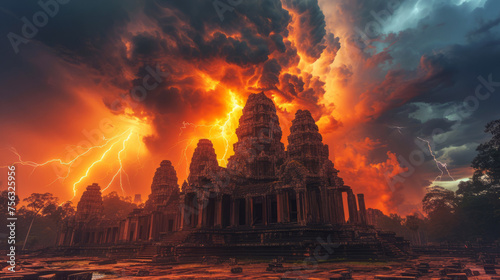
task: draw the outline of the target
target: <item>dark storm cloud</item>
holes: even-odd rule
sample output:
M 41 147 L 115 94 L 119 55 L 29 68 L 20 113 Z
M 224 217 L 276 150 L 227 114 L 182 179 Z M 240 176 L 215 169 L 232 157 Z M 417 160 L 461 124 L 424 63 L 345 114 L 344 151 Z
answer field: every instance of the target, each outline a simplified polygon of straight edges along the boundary
M 298 14 L 298 20 L 300 28 L 301 29 L 296 31 L 299 32 L 298 43 L 299 49 L 303 50 L 307 55 L 314 58 L 318 58 L 326 47 L 324 40 L 326 33 L 325 27 L 326 27 L 324 15 L 319 6 L 317 0 L 283 0 L 284 3 L 287 8 L 292 10 Z
M 339 37 L 335 37 L 335 35 L 331 33 L 328 33 L 325 38 L 326 42 L 326 49 L 333 54 L 331 62 L 333 62 L 333 60 L 335 57 L 341 46 Z
M 279 82 L 279 78 L 281 70 L 281 67 L 275 58 L 266 62 L 263 67 L 263 70 L 261 78 L 261 83 L 264 89 L 265 88 L 274 88 Z
M 477 145 L 485 139 L 483 128 L 488 121 L 500 118 L 498 107 L 500 103 L 500 87 L 493 87 L 494 92 L 488 92 L 488 88 L 479 78 L 486 81 L 500 82 L 500 69 L 497 64 L 500 59 L 500 43 L 498 13 L 500 2 L 488 0 L 483 7 L 471 8 L 472 3 L 458 5 L 441 1 L 431 1 L 419 4 L 419 10 L 424 14 L 419 18 L 411 19 L 412 12 L 416 7 L 417 1 L 400 1 L 399 8 L 391 12 L 385 1 L 342 1 L 341 6 L 349 12 L 356 27 L 362 28 L 371 21 L 375 20 L 373 14 L 389 11 L 389 17 L 381 25 L 387 32 L 398 30 L 396 34 L 382 34 L 378 37 L 382 42 L 390 37 L 390 45 L 382 51 L 371 53 L 362 53 L 374 61 L 374 57 L 384 54 L 390 57 L 390 65 L 401 67 L 400 71 L 395 67 L 382 67 L 382 62 L 374 62 L 374 66 L 380 69 L 389 69 L 388 74 L 366 95 L 373 96 L 373 103 L 381 100 L 380 96 L 401 97 L 404 102 L 391 105 L 371 124 L 374 128 L 367 128 L 374 139 L 385 139 L 388 149 L 406 157 L 419 146 L 417 137 L 433 140 L 432 135 L 438 131 L 443 142 L 432 142 L 437 155 L 449 161 L 451 167 L 457 168 L 469 166 Z M 415 174 L 434 171 L 432 158 L 428 157 L 426 165 Z M 482 100 L 476 97 L 476 88 L 482 85 L 480 96 L 489 96 Z M 374 153 L 374 160 L 383 158 L 384 149 Z M 352 37 L 360 36 L 352 29 Z M 418 110 L 419 120 L 415 119 L 415 115 Z M 398 130 L 393 126 L 404 127 Z
M 451 160 L 451 165 L 456 166 L 469 166 L 473 159 L 477 154 L 476 148 L 478 144 L 472 143 L 467 145 L 457 146 L 453 146 L 443 150 L 440 156 Z
M 133 52 L 134 56 L 157 56 L 162 54 L 160 53 L 166 50 L 165 41 L 160 38 L 151 35 L 146 33 L 142 33 L 133 37 L 132 41 L 133 47 L 134 45 Z
M 2 119 L 9 119 L 19 123 L 19 129 L 28 129 L 34 133 L 41 131 L 47 133 L 61 129 L 58 125 L 60 116 L 68 113 L 69 108 L 75 104 L 77 99 L 71 92 L 73 88 L 82 85 L 77 83 L 73 77 L 78 76 L 83 78 L 80 82 L 90 76 L 88 68 L 102 76 L 94 82 L 110 84 L 128 89 L 127 79 L 122 76 L 122 61 L 123 49 L 113 47 L 117 39 L 116 34 L 122 31 L 128 19 L 126 9 L 131 6 L 130 1 L 90 1 L 70 1 L 65 4 L 60 4 L 53 16 L 47 16 L 46 24 L 38 24 L 42 17 L 34 19 L 34 15 L 39 15 L 45 11 L 36 1 L 1 1 L 0 6 L 0 60 L 2 64 L 0 71 L 1 94 L 2 98 L 0 114 Z M 19 45 L 11 44 L 8 35 L 13 34 L 24 38 Z M 51 126 L 41 126 L 40 123 L 51 123 Z M 28 41 L 24 34 L 31 34 Z M 65 64 L 64 60 L 70 64 Z
M 270 44 L 272 44 L 283 53 L 284 49 L 283 35 L 287 34 L 286 28 L 290 18 L 288 12 L 281 7 L 281 3 L 275 0 L 269 1 L 255 1 L 238 5 L 235 11 L 224 13 L 225 19 L 221 22 L 211 1 L 203 1 L 147 1 L 144 10 L 146 15 L 157 22 L 165 36 L 173 40 L 176 46 L 170 50 L 178 52 L 187 59 L 199 59 L 224 58 L 227 62 L 241 66 L 266 62 L 271 51 Z M 238 33 L 242 36 L 236 39 L 227 34 Z M 215 32 L 211 38 L 207 38 L 207 34 Z M 273 33 L 272 39 L 268 37 Z M 177 11 L 175 14 L 170 11 Z
M 497 18 L 487 22 L 478 28 L 468 33 L 469 39 L 473 39 L 473 37 L 489 32 L 492 29 L 500 24 L 500 17 Z
M 286 73 L 286 74 L 282 75 L 281 78 L 282 79 L 280 83 L 282 91 L 287 94 L 294 96 L 298 96 L 298 94 L 304 91 L 304 85 L 305 85 L 302 79 L 303 78 L 298 77 L 298 76 Z
M 123 58 L 125 54 L 125 49 L 119 41 L 119 35 L 125 31 L 126 24 L 129 22 L 128 11 L 137 5 L 130 1 L 123 1 L 113 0 L 104 2 L 95 0 L 88 1 L 70 1 L 66 4 L 58 6 L 58 11 L 53 17 L 49 17 L 46 26 L 36 27 L 37 33 L 28 43 L 19 45 L 19 54 L 15 55 L 8 41 L 3 39 L 8 32 L 12 32 L 22 36 L 24 23 L 20 19 L 24 17 L 33 23 L 33 14 L 43 10 L 36 1 L 5 1 L 0 4 L 3 21 L 1 50 L 3 54 L 15 63 L 22 58 L 24 52 L 31 52 L 34 48 L 47 47 L 58 56 L 75 65 L 84 64 L 106 76 L 115 75 L 109 80 L 117 86 L 126 87 L 127 82 L 123 75 Z
M 422 135 L 430 135 L 443 133 L 451 130 L 452 126 L 455 122 L 449 120 L 445 118 L 443 118 L 437 119 L 436 117 L 436 119 L 432 119 L 421 124 L 417 133 L 419 133 Z M 438 129 L 440 130 L 435 130 Z
M 61 5 L 59 13 L 41 30 L 35 39 L 37 43 L 48 47 L 65 60 L 80 67 L 86 66 L 97 71 L 102 77 L 102 82 L 106 81 L 128 92 L 144 77 L 141 69 L 148 65 L 153 67 L 160 62 L 162 67 L 186 62 L 192 64 L 194 68 L 200 67 L 214 59 L 221 59 L 227 63 L 241 67 L 260 67 L 261 79 L 260 83 L 265 89 L 277 86 L 282 69 L 291 67 L 298 64 L 299 58 L 296 50 L 288 40 L 288 27 L 291 17 L 279 0 L 245 1 L 224 13 L 224 20 L 221 21 L 212 1 L 150 1 L 144 2 L 115 0 L 103 3 L 98 1 L 71 1 L 65 5 Z M 310 57 L 318 58 L 325 48 L 333 54 L 340 48 L 339 39 L 332 34 L 326 36 L 324 16 L 316 1 L 286 1 L 287 7 L 299 15 L 298 42 Z M 169 80 L 162 83 L 158 89 L 177 101 L 174 88 L 183 92 L 182 87 L 190 86 L 183 81 L 190 78 L 185 76 L 194 69 L 179 67 L 183 70 L 173 71 Z M 33 2 L 29 4 L 13 1 L 3 5 L 4 10 L 15 16 L 8 19 L 15 22 L 22 15 L 31 15 L 41 8 Z M 323 93 L 322 84 L 310 77 L 310 87 L 301 94 L 307 99 L 314 101 Z M 155 98 L 161 95 L 156 93 L 148 94 L 149 101 L 143 104 L 148 105 L 155 103 Z M 147 31 L 135 32 L 133 36 L 128 30 L 131 25 Z M 188 96 L 198 93 L 195 85 L 191 85 Z M 148 24 L 136 19 L 142 16 L 146 16 Z M 132 81 L 127 73 L 137 73 Z M 272 52 L 275 52 L 274 59 L 269 60 Z M 165 104 L 164 100 L 163 96 L 158 104 Z

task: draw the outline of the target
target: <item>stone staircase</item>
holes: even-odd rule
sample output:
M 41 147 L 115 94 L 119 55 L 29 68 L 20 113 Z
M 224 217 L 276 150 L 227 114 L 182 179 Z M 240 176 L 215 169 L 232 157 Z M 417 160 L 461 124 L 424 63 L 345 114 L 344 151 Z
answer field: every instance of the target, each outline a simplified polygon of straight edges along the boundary
M 156 254 L 157 256 L 157 245 L 153 244 L 146 244 L 138 251 L 137 256 L 138 259 L 152 259 Z
M 382 234 L 377 234 L 377 240 L 381 243 L 384 254 L 390 257 L 399 258 L 404 258 L 408 256 L 408 252 L 403 251 L 402 249 L 395 245 L 395 241 L 392 236 L 388 237 Z

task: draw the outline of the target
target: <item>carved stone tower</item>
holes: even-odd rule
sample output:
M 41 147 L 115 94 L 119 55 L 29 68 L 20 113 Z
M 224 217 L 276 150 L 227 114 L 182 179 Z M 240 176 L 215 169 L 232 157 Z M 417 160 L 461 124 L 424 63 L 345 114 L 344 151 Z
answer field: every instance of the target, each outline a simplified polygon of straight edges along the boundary
M 256 180 L 267 180 L 275 178 L 280 165 L 284 162 L 285 156 L 284 146 L 281 142 L 282 133 L 279 122 L 274 103 L 262 92 L 258 94 L 251 94 L 248 99 L 239 122 L 239 127 L 235 130 L 239 140 L 234 146 L 234 150 L 235 154 L 228 159 L 228 169 L 234 174 L 238 176 Z
M 309 111 L 307 110 L 298 110 L 295 115 L 295 119 L 292 121 L 292 125 L 290 129 L 290 134 L 288 137 L 288 144 L 287 151 L 290 159 L 296 160 L 304 165 L 309 171 L 311 175 L 317 175 L 320 171 L 325 161 L 328 160 L 329 153 L 328 146 L 322 143 L 322 137 L 316 124 Z
M 86 191 L 84 191 L 80 200 L 77 206 L 76 216 L 76 220 L 79 221 L 89 220 L 101 218 L 103 210 L 102 194 L 99 186 L 96 182 L 91 185 L 87 186 Z
M 161 162 L 160 167 L 156 170 L 151 187 L 151 192 L 146 203 L 145 209 L 150 210 L 157 210 L 157 208 L 161 206 L 165 206 L 170 199 L 174 196 L 178 196 L 179 190 L 176 172 L 170 161 L 166 160 Z

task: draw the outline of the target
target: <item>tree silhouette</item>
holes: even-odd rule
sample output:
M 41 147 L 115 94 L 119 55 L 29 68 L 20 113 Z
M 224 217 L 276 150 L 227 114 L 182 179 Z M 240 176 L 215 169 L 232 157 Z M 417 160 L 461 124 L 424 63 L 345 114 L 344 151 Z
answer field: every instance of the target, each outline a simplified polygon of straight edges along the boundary
M 411 215 L 408 215 L 404 220 L 404 226 L 411 231 L 416 244 L 420 245 L 421 243 L 420 236 L 418 232 L 418 231 L 423 221 L 415 214 Z
M 471 165 L 475 170 L 473 178 L 473 181 L 479 181 L 483 182 L 487 191 L 498 191 L 498 186 L 500 183 L 500 120 L 496 120 L 487 124 L 486 127 L 485 132 L 492 134 L 492 138 L 488 141 L 479 145 L 477 148 L 478 154 L 473 160 Z
M 422 202 L 423 204 L 423 210 L 429 215 L 430 215 L 445 211 L 446 212 L 452 212 L 456 206 L 455 199 L 455 193 L 452 191 L 439 186 L 432 186 L 428 191 L 424 197 Z
M 28 202 L 26 206 L 32 214 L 32 218 L 23 246 L 22 250 L 24 250 L 31 230 L 34 221 L 37 216 L 41 212 L 42 212 L 49 207 L 52 207 L 57 204 L 58 198 L 53 196 L 53 194 L 49 193 L 39 194 L 41 193 L 33 193 L 27 198 L 23 199 L 23 201 Z
M 431 187 L 423 200 L 423 208 L 429 217 L 429 228 L 436 240 L 447 240 L 454 239 L 462 241 L 477 241 L 481 240 L 490 241 L 499 239 L 500 225 L 500 119 L 487 123 L 485 132 L 492 134 L 491 139 L 481 144 L 477 148 L 478 153 L 470 165 L 474 168 L 474 174 L 470 180 L 459 183 L 457 193 L 440 187 Z
M 131 197 L 127 197 L 119 196 L 117 192 L 113 191 L 103 197 L 103 216 L 108 219 L 121 219 L 127 217 L 128 214 L 138 207 L 136 204 L 132 203 Z

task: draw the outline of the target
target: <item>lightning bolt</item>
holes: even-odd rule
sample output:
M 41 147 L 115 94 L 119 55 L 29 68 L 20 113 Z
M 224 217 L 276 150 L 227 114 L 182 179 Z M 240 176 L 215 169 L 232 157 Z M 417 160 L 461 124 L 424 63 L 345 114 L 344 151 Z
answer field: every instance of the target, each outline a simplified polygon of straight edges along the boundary
M 436 164 L 437 167 L 441 173 L 441 174 L 436 177 L 433 182 L 437 181 L 439 179 L 440 181 L 442 177 L 442 175 L 443 177 L 445 170 L 447 174 L 454 182 L 455 180 L 451 175 L 447 167 L 447 164 L 442 162 L 438 160 L 433 152 L 429 141 L 421 138 L 419 137 L 416 138 L 427 143 L 428 148 L 431 155 Z
M 128 175 L 123 168 L 123 162 L 122 164 L 121 154 L 126 148 L 126 144 L 130 139 L 133 133 L 133 131 L 131 131 L 127 137 L 122 143 L 122 148 L 118 153 L 119 168 L 117 172 L 116 172 L 107 186 L 102 190 L 103 192 L 107 190 L 113 182 L 117 176 L 118 175 L 120 175 L 119 182 L 120 180 L 120 186 L 123 194 L 125 195 L 125 192 L 123 188 L 122 179 L 122 173 L 124 173 L 127 177 L 128 179 Z
M 90 147 L 83 152 L 72 159 L 66 162 L 61 159 L 52 159 L 42 163 L 38 163 L 31 161 L 24 161 L 21 156 L 14 147 L 9 148 L 17 157 L 19 161 L 12 163 L 16 165 L 21 165 L 34 167 L 32 173 L 36 168 L 40 167 L 45 166 L 52 163 L 57 163 L 68 167 L 68 171 L 66 172 L 66 176 L 59 176 L 54 182 L 58 180 L 63 180 L 67 178 L 71 170 L 72 165 L 78 160 L 89 153 L 93 150 L 105 147 L 112 141 L 124 135 L 127 131 L 119 135 L 113 137 L 109 139 L 103 139 L 107 141 L 104 144 Z M 5 168 L 8 166 L 1 166 L 1 168 Z
M 32 174 L 37 168 L 53 164 L 57 164 L 65 167 L 68 169 L 62 174 L 56 174 L 57 178 L 48 185 L 50 185 L 59 180 L 65 181 L 73 172 L 75 168 L 75 162 L 88 156 L 96 154 L 99 150 L 106 149 L 98 153 L 98 159 L 84 167 L 85 173 L 72 183 L 73 197 L 67 201 L 73 200 L 76 196 L 79 184 L 80 184 L 96 169 L 99 164 L 108 158 L 112 154 L 116 155 L 118 164 L 118 170 L 116 171 L 107 185 L 102 191 L 106 191 L 119 176 L 119 185 L 124 195 L 125 195 L 125 191 L 123 187 L 123 176 L 124 174 L 130 186 L 130 180 L 128 175 L 124 168 L 124 164 L 123 160 L 126 152 L 133 146 L 129 143 L 135 134 L 138 142 L 137 159 L 139 162 L 139 149 L 141 141 L 140 126 L 139 118 L 131 121 L 127 119 L 127 125 L 129 128 L 113 137 L 107 139 L 103 136 L 104 143 L 100 145 L 96 145 L 85 149 L 80 153 L 73 157 L 67 160 L 63 160 L 59 158 L 51 159 L 41 163 L 23 160 L 21 156 L 13 146 L 9 150 L 17 156 L 17 161 L 12 164 L 33 167 Z M 121 148 L 116 154 L 115 152 L 115 147 L 119 146 L 121 143 Z M 8 166 L 0 166 L 2 168 Z M 66 201 L 62 203 L 63 205 Z
M 224 149 L 222 156 L 218 157 L 219 164 L 223 166 L 227 165 L 227 159 L 230 149 L 231 138 L 234 134 L 235 125 L 232 124 L 237 121 L 243 106 L 241 102 L 231 90 L 228 90 L 230 104 L 229 105 L 232 109 L 226 115 L 224 119 L 215 120 L 215 122 L 211 124 L 197 124 L 184 121 L 182 126 L 180 129 L 179 138 L 185 130 L 191 127 L 195 129 L 203 127 L 208 129 L 209 127 L 208 136 L 212 141 L 215 139 L 221 139 Z M 184 160 L 186 163 L 186 171 L 188 171 L 188 162 L 189 162 L 187 153 L 189 147 L 193 145 L 198 138 L 191 138 L 179 141 L 178 144 L 185 142 L 187 143 L 183 150 L 182 154 L 179 160 L 178 165 L 180 165 Z

